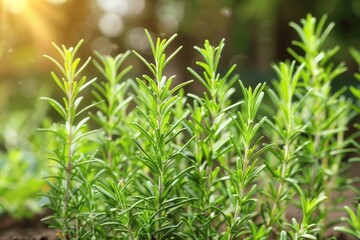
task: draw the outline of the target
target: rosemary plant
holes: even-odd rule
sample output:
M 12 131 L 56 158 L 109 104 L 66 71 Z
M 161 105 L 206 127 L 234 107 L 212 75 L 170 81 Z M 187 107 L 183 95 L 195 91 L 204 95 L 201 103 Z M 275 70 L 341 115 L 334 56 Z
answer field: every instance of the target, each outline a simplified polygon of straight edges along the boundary
M 224 47 L 224 41 L 223 39 L 217 47 L 211 46 L 209 41 L 205 41 L 204 48 L 195 47 L 204 60 L 196 62 L 204 71 L 202 75 L 198 74 L 194 69 L 188 68 L 190 72 L 204 87 L 206 91 L 202 97 L 189 94 L 190 97 L 194 99 L 192 107 L 189 103 L 190 114 L 191 118 L 186 121 L 187 128 L 194 139 L 188 150 L 190 154 L 191 164 L 196 167 L 188 174 L 191 185 L 185 189 L 191 196 L 197 199 L 191 203 L 190 216 L 185 218 L 190 229 L 189 236 L 198 239 L 210 239 L 216 236 L 218 229 L 221 225 L 221 221 L 219 221 L 217 207 L 223 203 L 226 192 L 217 192 L 225 188 L 218 176 L 221 169 L 219 164 L 229 165 L 226 153 L 227 153 L 231 145 L 229 141 L 230 134 L 228 128 L 231 123 L 231 119 L 227 112 L 236 106 L 238 103 L 231 105 L 230 98 L 235 90 L 232 86 L 237 77 L 229 78 L 235 68 L 234 64 L 222 77 L 219 72 L 218 67 L 222 51 Z
M 93 62 L 94 64 L 105 80 L 99 84 L 97 83 L 93 83 L 96 90 L 92 92 L 99 104 L 97 104 L 98 111 L 93 115 L 93 119 L 98 123 L 103 132 L 103 136 L 100 143 L 102 151 L 101 152 L 101 157 L 107 164 L 112 173 L 116 173 L 121 169 L 125 174 L 124 168 L 129 167 L 129 163 L 124 164 L 123 162 L 126 158 L 123 153 L 128 152 L 132 149 L 129 145 L 121 146 L 124 143 L 128 143 L 131 138 L 124 139 L 125 137 L 129 137 L 129 129 L 125 128 L 129 125 L 123 122 L 126 121 L 128 107 L 132 97 L 126 95 L 128 94 L 131 80 L 123 81 L 123 79 L 130 70 L 131 70 L 132 66 L 125 67 L 124 69 L 120 70 L 124 62 L 130 53 L 128 50 L 126 53 L 118 55 L 114 58 L 110 56 L 103 56 L 98 53 L 96 55 L 100 62 L 96 61 Z
M 349 187 L 355 192 L 355 199 L 353 208 L 348 206 L 344 206 L 344 208 L 347 213 L 348 217 L 342 217 L 341 220 L 347 224 L 344 226 L 335 226 L 333 230 L 339 231 L 352 236 L 359 239 L 360 237 L 360 205 L 359 201 L 360 197 L 360 189 L 350 185 Z M 358 105 L 360 98 L 360 92 L 359 88 L 352 86 L 349 88 L 357 100 L 356 104 L 352 106 L 358 114 L 360 113 L 360 109 Z M 350 52 L 352 56 L 358 65 L 360 67 L 360 52 L 354 48 L 350 48 Z M 360 82 L 360 69 L 353 76 Z M 353 163 L 360 161 L 358 157 L 355 157 L 349 160 Z M 353 144 L 359 152 L 360 149 L 360 145 L 354 141 Z M 356 129 L 360 129 L 360 125 L 356 122 L 355 127 Z M 360 181 L 358 177 L 353 181 L 357 182 Z
M 337 226 L 333 229 L 350 235 L 358 239 L 360 238 L 360 205 L 358 202 L 357 206 L 356 211 L 353 211 L 350 207 L 346 206 L 344 206 L 344 208 L 347 213 L 349 217 L 342 217 L 341 220 L 345 222 L 346 222 L 347 225 L 345 226 Z
M 168 48 L 175 38 L 153 40 L 145 30 L 153 57 L 151 61 L 133 50 L 134 55 L 148 68 L 149 74 L 135 80 L 124 80 L 132 67 L 124 64 L 131 51 L 112 57 L 98 54 L 94 64 L 103 79 L 100 84 L 81 75 L 91 58 L 82 64 L 76 55 L 83 41 L 72 48 L 54 46 L 61 56 L 60 61 L 48 56 L 60 73 L 50 73 L 64 96 L 61 101 L 44 97 L 63 120 L 45 130 L 53 134 L 55 140 L 50 173 L 45 178 L 50 188 L 46 196 L 48 200 L 46 206 L 54 212 L 44 220 L 57 230 L 60 239 L 253 239 L 324 239 L 329 236 L 328 229 L 334 225 L 336 230 L 359 238 L 359 203 L 353 208 L 345 206 L 347 217 L 341 218 L 347 225 L 342 227 L 328 216 L 341 203 L 340 190 L 352 182 L 344 177 L 345 154 L 360 147 L 346 132 L 351 119 L 360 108 L 351 104 L 344 94 L 346 87 L 334 92 L 331 86 L 334 79 L 347 70 L 343 62 L 336 66 L 330 61 L 339 48 L 324 50 L 323 46 L 334 24 L 326 25 L 326 15 L 318 21 L 309 14 L 300 24 L 290 23 L 301 39 L 292 43 L 302 52 L 288 49 L 296 61 L 285 61 L 274 66 L 277 77 L 265 91 L 265 83 L 246 88 L 234 72 L 235 64 L 222 74 L 219 64 L 225 40 L 214 47 L 206 40 L 203 48 L 195 47 L 202 59 L 196 63 L 199 69 L 187 68 L 206 91 L 200 96 L 185 93 L 183 87 L 192 81 L 182 82 L 176 85 L 175 76 L 165 76 L 165 69 L 182 47 L 167 55 Z M 93 94 L 96 102 L 83 106 L 83 95 L 90 85 L 94 86 Z M 95 131 L 90 129 L 89 120 L 93 120 L 100 128 Z M 270 97 L 271 106 L 264 107 L 265 92 Z M 355 60 L 360 64 L 360 53 L 352 48 Z M 351 86 L 354 96 L 360 99 L 360 90 Z M 89 116 L 85 114 L 92 106 L 97 110 Z M 235 96 L 237 80 L 240 84 L 239 96 Z M 299 216 L 292 212 L 299 209 Z M 272 117 L 263 116 L 264 111 Z M 354 76 L 360 80 L 359 72 Z M 350 149 L 350 142 L 356 147 Z
M 318 23 L 314 17 L 310 15 L 301 21 L 302 27 L 294 23 L 289 24 L 298 32 L 301 42 L 295 40 L 294 45 L 299 47 L 305 53 L 302 57 L 293 50 L 289 49 L 289 51 L 299 63 L 304 64 L 304 69 L 302 72 L 302 83 L 305 89 L 312 89 L 309 95 L 305 100 L 304 106 L 302 109 L 300 117 L 304 124 L 310 124 L 305 133 L 305 141 L 309 141 L 304 150 L 305 162 L 309 165 L 303 173 L 303 184 L 306 196 L 310 196 L 322 198 L 324 195 L 328 198 L 319 205 L 317 217 L 313 217 L 313 221 L 318 223 L 321 230 L 318 237 L 321 238 L 325 230 L 330 227 L 333 223 L 327 220 L 327 214 L 334 209 L 336 200 L 334 193 L 340 189 L 339 187 L 346 185 L 345 180 L 341 175 L 343 159 L 350 141 L 345 139 L 345 134 L 348 125 L 353 116 L 350 106 L 350 102 L 342 95 L 346 89 L 345 87 L 334 93 L 331 92 L 331 84 L 334 79 L 347 70 L 343 62 L 336 66 L 333 63 L 329 62 L 333 56 L 340 48 L 337 46 L 329 50 L 323 50 L 323 45 L 328 35 L 334 26 L 334 23 L 324 26 L 327 18 L 325 14 Z
M 50 128 L 45 130 L 52 132 L 59 140 L 57 147 L 53 152 L 54 156 L 49 159 L 55 161 L 55 166 L 57 170 L 54 175 L 45 176 L 50 188 L 49 194 L 45 194 L 49 199 L 48 207 L 54 211 L 53 215 L 43 220 L 49 221 L 52 228 L 60 229 L 59 237 L 62 239 L 79 239 L 86 235 L 86 230 L 82 226 L 83 217 L 80 213 L 82 208 L 87 204 L 82 201 L 84 198 L 84 192 L 80 189 L 83 182 L 82 177 L 82 172 L 88 171 L 87 165 L 87 161 L 91 159 L 91 155 L 86 155 L 80 150 L 81 146 L 85 144 L 86 138 L 93 131 L 88 131 L 86 124 L 90 117 L 81 118 L 81 114 L 89 109 L 92 105 L 87 106 L 81 109 L 80 104 L 83 98 L 79 94 L 91 84 L 95 79 L 88 81 L 85 76 L 79 76 L 90 61 L 90 57 L 83 65 L 80 65 L 80 58 L 76 58 L 76 54 L 82 43 L 82 40 L 74 47 L 66 48 L 65 46 L 59 47 L 54 44 L 54 46 L 62 58 L 63 66 L 55 59 L 49 56 L 45 55 L 45 57 L 52 61 L 60 71 L 62 78 L 53 72 L 51 74 L 55 82 L 64 94 L 63 100 L 63 104 L 52 98 L 42 97 L 42 99 L 47 100 L 50 104 L 57 112 L 63 120 L 63 124 L 55 124 Z M 92 223 L 92 227 L 96 225 Z
M 138 104 L 137 110 L 144 119 L 145 124 L 134 123 L 135 128 L 139 131 L 139 137 L 133 140 L 135 144 L 138 148 L 139 152 L 139 159 L 152 173 L 139 175 L 138 183 L 142 183 L 137 188 L 141 197 L 144 201 L 143 205 L 136 219 L 140 227 L 138 231 L 138 236 L 142 238 L 153 239 L 166 239 L 174 235 L 175 230 L 181 225 L 181 221 L 175 222 L 169 221 L 169 217 L 175 210 L 191 200 L 191 198 L 174 195 L 175 189 L 185 173 L 193 167 L 190 167 L 182 170 L 174 168 L 174 162 L 176 158 L 181 158 L 183 149 L 187 146 L 191 139 L 179 148 L 174 147 L 175 139 L 183 130 L 178 128 L 186 116 L 186 113 L 179 119 L 175 121 L 173 111 L 175 105 L 180 99 L 176 94 L 177 91 L 190 82 L 185 82 L 171 88 L 175 76 L 166 77 L 163 70 L 181 48 L 181 46 L 166 58 L 165 50 L 175 38 L 176 34 L 167 40 L 158 38 L 156 42 L 153 42 L 148 31 L 146 31 L 154 59 L 154 63 L 151 63 L 144 59 L 141 55 L 134 51 L 135 55 L 140 59 L 151 72 L 151 76 L 143 75 L 143 79 L 137 79 L 138 87 L 137 96 Z
M 258 230 L 251 220 L 255 215 L 257 199 L 254 198 L 257 188 L 255 180 L 264 168 L 266 164 L 258 164 L 259 155 L 271 147 L 271 143 L 261 147 L 260 142 L 262 137 L 257 137 L 258 132 L 265 121 L 267 117 L 262 117 L 259 121 L 255 120 L 264 95 L 263 90 L 266 84 L 260 84 L 256 86 L 254 90 L 250 87 L 246 89 L 240 80 L 241 91 L 244 97 L 243 107 L 242 111 L 238 111 L 236 116 L 232 117 L 239 134 L 231 137 L 231 141 L 236 153 L 235 170 L 226 169 L 230 177 L 231 186 L 228 190 L 228 195 L 234 209 L 230 214 L 223 214 L 228 225 L 225 235 L 225 239 L 237 239 L 240 237 L 244 238 L 245 234 L 254 239 L 262 239 L 268 235 L 269 229 L 262 228 Z M 252 231 L 252 235 L 247 233 L 248 223 Z
M 94 83 L 95 90 L 92 92 L 97 102 L 97 113 L 91 115 L 94 120 L 100 127 L 97 138 L 98 156 L 104 164 L 98 167 L 106 169 L 106 173 L 93 185 L 103 205 L 101 210 L 98 215 L 98 222 L 104 230 L 102 238 L 115 238 L 120 237 L 126 239 L 134 239 L 135 237 L 131 227 L 131 209 L 137 205 L 130 206 L 134 203 L 128 197 L 130 193 L 128 186 L 131 182 L 136 167 L 135 154 L 136 150 L 132 143 L 132 139 L 134 130 L 130 125 L 131 117 L 131 110 L 129 110 L 129 105 L 133 98 L 129 93 L 132 82 L 131 78 L 125 81 L 124 78 L 132 68 L 132 66 L 123 67 L 124 62 L 130 54 L 130 50 L 115 57 L 107 56 L 103 56 L 95 52 L 98 61 L 92 61 L 104 79 L 101 83 Z
M 297 121 L 298 111 L 302 108 L 309 91 L 302 95 L 298 95 L 302 93 L 299 80 L 304 65 L 295 68 L 295 62 L 289 63 L 283 62 L 273 67 L 278 77 L 278 81 L 273 81 L 273 88 L 268 91 L 271 100 L 277 112 L 274 113 L 273 118 L 268 121 L 270 128 L 266 133 L 271 142 L 275 144 L 271 151 L 272 155 L 267 158 L 266 164 L 269 175 L 266 187 L 262 191 L 267 199 L 262 207 L 264 220 L 266 226 L 271 227 L 273 236 L 279 235 L 280 231 L 286 229 L 285 225 L 286 221 L 285 217 L 290 201 L 296 193 L 292 187 L 293 182 L 296 182 L 296 177 L 301 170 L 301 164 L 299 163 L 302 153 L 301 151 L 308 142 L 302 142 L 301 137 L 308 124 L 303 124 Z M 299 96 L 302 100 L 298 100 Z
M 353 116 L 350 107 L 350 102 L 342 95 L 346 89 L 342 88 L 335 93 L 331 93 L 331 81 L 346 70 L 342 62 L 335 68 L 333 63 L 329 63 L 330 59 L 339 50 L 337 46 L 327 51 L 321 48 L 334 25 L 332 23 L 325 27 L 326 15 L 318 23 L 310 14 L 305 19 L 301 20 L 302 26 L 294 23 L 289 23 L 300 36 L 300 40 L 292 43 L 303 51 L 303 56 L 290 49 L 289 50 L 299 64 L 296 68 L 296 63 L 280 63 L 275 69 L 278 75 L 279 81 L 274 83 L 274 90 L 269 90 L 270 96 L 278 111 L 270 125 L 272 130 L 268 134 L 270 141 L 278 144 L 272 151 L 273 155 L 272 160 L 267 162 L 267 169 L 276 182 L 270 181 L 269 188 L 263 192 L 270 200 L 264 205 L 266 225 L 273 227 L 272 233 L 285 239 L 287 234 L 292 238 L 300 238 L 305 233 L 306 238 L 315 239 L 322 238 L 325 232 L 333 223 L 327 218 L 327 214 L 336 208 L 340 199 L 335 199 L 334 194 L 344 182 L 345 179 L 340 176 L 343 167 L 342 163 L 345 153 L 349 151 L 348 146 L 351 141 L 344 138 L 349 122 Z M 294 218 L 290 224 L 284 217 L 290 205 L 299 205 L 293 199 L 297 193 L 300 197 L 303 217 L 301 225 Z

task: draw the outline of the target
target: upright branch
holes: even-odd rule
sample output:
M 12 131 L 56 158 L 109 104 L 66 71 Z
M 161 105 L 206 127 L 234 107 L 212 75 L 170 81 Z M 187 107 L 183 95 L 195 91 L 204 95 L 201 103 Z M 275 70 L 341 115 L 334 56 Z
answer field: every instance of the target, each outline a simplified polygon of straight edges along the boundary
M 275 146 L 270 150 L 271 154 L 265 163 L 269 174 L 269 179 L 264 188 L 263 192 L 267 200 L 263 207 L 266 213 L 264 213 L 266 226 L 273 228 L 273 234 L 278 235 L 280 231 L 286 229 L 285 223 L 286 223 L 285 215 L 289 205 L 289 201 L 293 198 L 296 193 L 291 182 L 295 182 L 296 177 L 301 169 L 300 160 L 303 149 L 308 142 L 301 142 L 301 133 L 303 135 L 308 125 L 298 121 L 298 112 L 303 106 L 305 99 L 310 94 L 311 88 L 308 92 L 304 92 L 299 85 L 299 81 L 304 65 L 295 66 L 295 60 L 292 63 L 282 62 L 274 66 L 274 69 L 277 74 L 277 79 L 273 81 L 273 89 L 269 89 L 269 95 L 276 111 L 273 118 L 267 121 L 270 127 L 265 133 L 270 140 Z
M 325 24 L 327 17 L 325 14 L 319 21 L 308 13 L 306 18 L 301 20 L 301 25 L 294 23 L 290 23 L 300 37 L 300 41 L 294 41 L 292 44 L 304 53 L 299 54 L 294 50 L 288 49 L 298 63 L 304 65 L 304 69 L 301 74 L 301 81 L 304 91 L 311 91 L 304 101 L 303 107 L 297 111 L 298 118 L 303 125 L 309 124 L 302 136 L 306 136 L 303 140 L 308 142 L 302 151 L 304 157 L 302 161 L 303 175 L 301 183 L 304 187 L 305 197 L 316 196 L 320 198 L 326 196 L 327 198 L 318 205 L 319 211 L 312 220 L 318 222 L 322 229 L 317 237 L 321 238 L 325 230 L 335 222 L 327 221 L 327 214 L 335 208 L 336 197 L 333 193 L 339 189 L 340 184 L 346 184 L 340 174 L 345 153 L 349 151 L 348 147 L 350 140 L 345 140 L 344 136 L 349 122 L 353 116 L 350 109 L 350 103 L 343 94 L 347 87 L 344 87 L 334 93 L 332 91 L 331 83 L 338 76 L 347 70 L 344 62 L 336 65 L 329 60 L 340 50 L 338 46 L 325 50 L 323 46 L 331 31 L 335 23 Z
M 229 176 L 231 185 L 227 190 L 232 206 L 233 211 L 229 213 L 223 213 L 227 224 L 227 228 L 225 234 L 225 239 L 237 239 L 245 236 L 247 227 L 256 232 L 258 231 L 255 226 L 251 220 L 255 213 L 256 205 L 256 199 L 253 197 L 257 190 L 256 179 L 264 168 L 265 164 L 258 163 L 258 159 L 262 153 L 272 146 L 270 144 L 260 147 L 260 143 L 262 136 L 258 136 L 258 132 L 261 128 L 267 117 L 263 117 L 259 120 L 255 119 L 261 104 L 264 95 L 263 90 L 266 84 L 258 84 L 253 91 L 252 87 L 245 88 L 242 82 L 239 81 L 244 100 L 242 105 L 242 109 L 232 116 L 233 121 L 237 130 L 237 135 L 231 136 L 231 142 L 236 154 L 235 165 L 235 170 L 224 167 Z M 259 231 L 262 234 L 257 234 L 260 239 L 267 237 L 269 231 L 264 229 L 264 231 Z
M 204 71 L 200 74 L 191 68 L 187 68 L 197 81 L 199 81 L 206 90 L 202 97 L 189 94 L 190 97 L 194 99 L 193 106 L 189 105 L 191 118 L 185 122 L 191 135 L 195 138 L 189 149 L 191 153 L 191 164 L 197 167 L 190 174 L 193 184 L 191 195 L 197 198 L 193 203 L 193 208 L 197 213 L 195 219 L 188 222 L 193 231 L 192 238 L 200 238 L 209 239 L 216 234 L 217 227 L 212 225 L 218 214 L 215 207 L 222 201 L 222 198 L 215 198 L 215 186 L 220 183 L 217 178 L 220 170 L 219 163 L 227 165 L 228 163 L 226 159 L 227 153 L 230 148 L 229 135 L 230 137 L 229 126 L 231 123 L 231 118 L 226 114 L 241 103 L 231 104 L 231 97 L 235 90 L 232 86 L 237 79 L 237 75 L 231 76 L 236 65 L 231 66 L 229 70 L 222 76 L 219 72 L 219 63 L 222 51 L 224 47 L 224 39 L 216 47 L 212 46 L 209 41 L 205 41 L 204 48 L 195 47 L 203 59 L 195 63 Z M 227 192 L 223 192 L 220 196 L 224 196 Z
M 174 196 L 174 192 L 177 184 L 182 178 L 183 174 L 191 168 L 178 172 L 173 168 L 174 160 L 182 155 L 183 150 L 189 142 L 185 143 L 181 148 L 174 148 L 174 142 L 176 137 L 184 130 L 180 127 L 187 113 L 183 113 L 180 119 L 174 122 L 174 107 L 180 99 L 175 93 L 191 81 L 185 82 L 171 88 L 175 76 L 168 77 L 163 74 L 165 67 L 181 48 L 177 48 L 168 58 L 164 52 L 171 42 L 175 39 L 176 35 L 174 35 L 167 40 L 158 38 L 156 42 L 153 41 L 147 30 L 146 32 L 154 59 L 153 63 L 148 62 L 141 55 L 134 51 L 134 53 L 145 65 L 150 70 L 151 76 L 143 75 L 143 79 L 136 79 L 139 86 L 137 93 L 138 95 L 137 100 L 139 103 L 137 109 L 140 115 L 144 119 L 144 123 L 135 122 L 134 125 L 140 135 L 134 142 L 138 148 L 140 161 L 149 168 L 151 174 L 144 179 L 143 188 L 139 189 L 142 199 L 146 199 L 144 209 L 139 221 L 144 225 L 140 232 L 148 238 L 165 239 L 173 234 L 174 231 L 180 226 L 181 222 L 179 222 L 174 225 L 170 225 L 167 217 L 171 212 L 189 200 L 188 198 Z
M 59 69 L 62 77 L 53 72 L 51 74 L 55 82 L 63 93 L 63 105 L 54 99 L 45 97 L 41 98 L 48 101 L 64 120 L 64 124 L 57 125 L 47 130 L 53 133 L 61 139 L 61 145 L 54 152 L 55 156 L 51 159 L 55 161 L 59 170 L 59 177 L 47 176 L 48 182 L 55 181 L 55 183 L 50 184 L 53 192 L 48 195 L 51 201 L 49 207 L 55 211 L 55 215 L 47 219 L 55 219 L 54 227 L 61 229 L 62 233 L 61 235 L 63 239 L 71 239 L 80 237 L 77 225 L 78 220 L 76 212 L 79 209 L 72 209 L 72 205 L 76 204 L 75 202 L 77 192 L 74 188 L 76 171 L 76 168 L 84 158 L 80 155 L 79 148 L 79 142 L 87 135 L 91 133 L 86 131 L 87 127 L 86 124 L 89 117 L 81 119 L 79 115 L 91 107 L 92 105 L 79 109 L 83 97 L 78 94 L 96 80 L 94 79 L 88 81 L 85 76 L 80 77 L 80 74 L 90 61 L 90 57 L 83 65 L 80 65 L 80 58 L 76 58 L 77 52 L 83 41 L 81 41 L 74 47 L 66 48 L 65 46 L 59 47 L 53 43 L 55 48 L 62 57 L 63 65 L 53 58 L 47 55 L 44 56 L 52 61 Z
M 123 67 L 123 63 L 129 55 L 131 51 L 128 51 L 123 54 L 120 54 L 115 57 L 106 56 L 96 53 L 97 59 L 93 63 L 102 75 L 104 81 L 94 84 L 96 89 L 92 92 L 98 102 L 97 107 L 98 111 L 92 115 L 93 119 L 97 122 L 103 131 L 103 136 L 100 141 L 101 149 L 102 147 L 101 158 L 104 159 L 110 169 L 116 170 L 122 168 L 128 168 L 121 160 L 122 153 L 130 150 L 122 148 L 121 141 L 127 134 L 126 124 L 124 124 L 125 119 L 127 116 L 127 110 L 132 98 L 131 96 L 127 96 L 130 84 L 130 81 L 124 81 L 124 78 L 132 68 L 132 66 Z M 126 165 L 130 165 L 127 162 Z

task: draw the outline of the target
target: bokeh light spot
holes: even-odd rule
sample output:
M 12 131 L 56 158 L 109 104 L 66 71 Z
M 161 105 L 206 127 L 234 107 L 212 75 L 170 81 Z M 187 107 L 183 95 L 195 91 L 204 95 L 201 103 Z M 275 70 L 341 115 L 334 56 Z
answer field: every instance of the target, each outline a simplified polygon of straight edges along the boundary
M 158 26 L 160 30 L 165 32 L 168 33 L 172 33 L 177 32 L 179 26 L 179 22 L 178 22 L 177 18 L 172 15 L 166 14 L 167 15 L 162 15 L 159 19 L 159 21 Z
M 231 9 L 227 7 L 222 7 L 220 11 L 222 15 L 226 17 L 230 17 L 232 14 L 232 10 Z
M 129 0 L 128 3 L 129 4 L 128 9 L 128 13 L 131 14 L 135 14 L 133 15 L 139 14 L 144 10 L 145 6 L 145 1 L 143 0 Z
M 175 17 L 178 21 L 181 21 L 183 19 L 184 13 L 184 5 L 181 3 L 170 2 L 166 4 L 165 4 L 162 6 L 157 10 L 156 14 L 158 18 L 161 18 L 162 15 L 171 15 Z
M 87 40 L 91 38 L 92 34 L 93 33 L 90 25 L 86 22 L 79 22 L 75 24 L 72 31 L 73 33 L 73 37 L 75 40 L 80 39 L 82 39 Z
M 122 19 L 118 14 L 112 13 L 105 13 L 99 20 L 99 28 L 100 30 L 105 36 L 110 37 L 114 37 L 118 36 L 122 32 L 124 28 L 124 24 Z
M 100 54 L 109 55 L 112 53 L 112 44 L 110 40 L 104 37 L 98 37 L 94 39 L 91 44 L 92 50 L 95 51 L 99 52 Z
M 172 33 L 177 32 L 179 26 L 179 22 L 183 19 L 184 9 L 184 8 L 183 4 L 170 2 L 164 5 L 159 8 L 156 13 L 159 20 L 158 25 L 159 29 L 164 32 L 167 33 Z
M 144 30 L 141 28 L 134 28 L 130 30 L 127 36 L 127 42 L 129 46 L 129 48 L 132 48 L 136 50 L 144 52 L 147 50 L 148 46 L 148 41 L 145 34 Z
M 128 1 L 126 0 L 98 0 L 97 2 L 100 8 L 104 11 L 108 13 L 117 13 L 123 15 L 128 11 Z

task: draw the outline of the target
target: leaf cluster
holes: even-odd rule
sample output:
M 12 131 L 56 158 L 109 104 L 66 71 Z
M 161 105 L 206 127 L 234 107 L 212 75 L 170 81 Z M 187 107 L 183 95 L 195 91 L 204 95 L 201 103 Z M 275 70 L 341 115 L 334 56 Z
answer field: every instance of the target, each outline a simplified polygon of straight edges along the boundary
M 354 151 L 351 144 L 358 148 L 352 136 L 348 137 L 347 130 L 350 122 L 355 115 L 351 103 L 345 96 L 345 87 L 334 93 L 331 88 L 333 79 L 346 70 L 343 64 L 335 65 L 330 60 L 339 47 L 324 51 L 325 41 L 335 24 L 326 25 L 326 15 L 318 21 L 309 14 L 300 24 L 290 23 L 300 37 L 293 43 L 302 53 L 289 49 L 295 60 L 274 64 L 276 76 L 271 85 L 245 86 L 235 73 L 235 64 L 226 70 L 220 69 L 220 60 L 224 45 L 224 39 L 215 47 L 207 40 L 202 47 L 195 47 L 201 58 L 194 69 L 188 68 L 194 79 L 176 84 L 176 76 L 166 76 L 165 69 L 182 47 L 168 53 L 176 35 L 166 39 L 154 38 L 146 31 L 153 59 L 149 60 L 136 51 L 131 52 L 148 68 L 148 73 L 134 80 L 127 77 L 133 67 L 124 65 L 131 51 L 113 57 L 97 54 L 93 63 L 100 74 L 100 83 L 80 75 L 91 59 L 81 65 L 76 55 L 82 42 L 73 48 L 55 46 L 61 56 L 61 62 L 47 56 L 59 70 L 60 74 L 50 73 L 63 94 L 62 101 L 44 97 L 62 118 L 62 122 L 49 127 L 46 131 L 52 133 L 57 144 L 51 157 L 53 170 L 46 177 L 50 190 L 46 195 L 49 207 L 55 213 L 44 220 L 60 231 L 59 237 L 63 239 L 292 239 L 324 239 L 328 229 L 336 225 L 335 230 L 358 236 L 358 217 L 352 208 L 344 207 L 349 217 L 341 219 L 349 226 L 340 226 L 329 218 L 329 212 L 337 208 L 342 199 L 338 195 L 351 181 L 343 176 L 346 169 L 345 158 L 347 153 Z M 185 94 L 183 87 L 197 80 L 205 90 L 203 95 Z M 85 107 L 82 102 L 84 90 L 91 87 L 95 101 Z M 291 209 L 297 209 L 302 215 L 291 216 Z M 266 94 L 270 100 L 270 105 L 264 107 Z M 351 50 L 356 60 L 360 59 L 356 50 Z M 356 97 L 360 95 L 355 88 L 350 88 Z M 97 124 L 97 130 L 92 130 L 91 121 Z M 83 116 L 90 110 L 96 109 L 88 116 Z M 240 90 L 236 92 L 236 81 Z

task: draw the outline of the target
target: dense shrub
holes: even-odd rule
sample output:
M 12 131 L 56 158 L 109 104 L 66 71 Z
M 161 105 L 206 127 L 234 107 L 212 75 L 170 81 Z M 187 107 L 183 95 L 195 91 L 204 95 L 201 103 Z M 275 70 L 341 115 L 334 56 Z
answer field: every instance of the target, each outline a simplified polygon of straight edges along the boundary
M 146 30 L 154 60 L 147 60 L 137 52 L 133 52 L 149 71 L 135 80 L 125 78 L 132 67 L 123 67 L 129 52 L 113 57 L 98 54 L 94 64 L 101 74 L 99 79 L 86 80 L 81 71 L 90 64 L 90 57 L 82 66 L 76 54 L 82 42 L 73 48 L 55 46 L 61 57 L 61 61 L 47 56 L 60 71 L 51 74 L 64 96 L 61 101 L 44 97 L 63 119 L 48 129 L 58 141 L 50 159 L 54 167 L 53 173 L 45 177 L 51 189 L 46 195 L 49 200 L 47 206 L 55 212 L 45 220 L 58 230 L 61 239 L 294 239 L 321 239 L 329 237 L 329 230 L 334 229 L 360 237 L 359 204 L 356 213 L 349 207 L 344 207 L 349 216 L 346 227 L 329 215 L 341 205 L 343 192 L 350 183 L 344 172 L 347 163 L 346 154 L 355 150 L 356 144 L 346 130 L 355 114 L 350 100 L 344 96 L 345 87 L 334 92 L 331 88 L 333 79 L 347 70 L 344 63 L 334 64 L 330 59 L 340 48 L 323 49 L 323 45 L 334 24 L 326 25 L 326 16 L 318 20 L 309 15 L 300 24 L 290 23 L 299 35 L 299 40 L 293 42 L 294 48 L 288 50 L 295 59 L 273 65 L 277 76 L 270 85 L 260 84 L 254 87 L 246 87 L 234 72 L 235 65 L 223 74 L 218 68 L 224 41 L 214 48 L 207 40 L 203 47 L 195 47 L 201 58 L 197 63 L 198 69 L 187 68 L 196 80 L 207 90 L 200 96 L 184 93 L 183 87 L 193 81 L 175 84 L 175 76 L 166 76 L 163 70 L 181 48 L 167 54 L 166 49 L 176 36 L 166 39 L 154 41 Z M 93 88 L 94 104 L 82 106 L 82 93 L 89 88 Z M 99 127 L 93 131 L 89 128 L 89 121 L 94 121 Z M 270 104 L 263 101 L 264 95 L 269 96 Z M 353 88 L 354 95 L 360 96 L 357 89 Z M 360 56 L 356 50 L 352 50 L 355 57 Z M 240 99 L 233 101 L 235 92 Z

